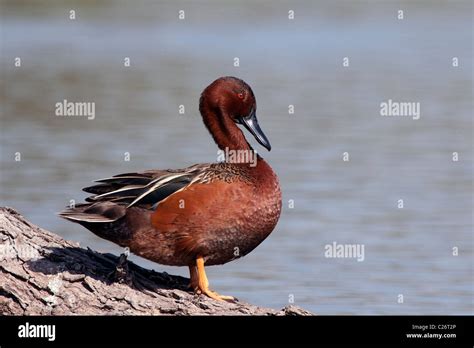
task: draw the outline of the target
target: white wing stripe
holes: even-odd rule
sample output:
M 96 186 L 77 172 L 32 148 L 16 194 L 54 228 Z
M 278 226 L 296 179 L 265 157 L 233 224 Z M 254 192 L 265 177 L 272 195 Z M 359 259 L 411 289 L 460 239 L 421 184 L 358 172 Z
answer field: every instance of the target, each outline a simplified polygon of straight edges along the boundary
M 138 197 L 126 207 L 129 208 L 149 194 L 151 193 L 161 186 L 175 179 L 189 175 L 189 173 L 178 173 L 180 174 L 171 175 L 164 178 L 159 178 L 162 179 L 158 181 L 144 193 Z

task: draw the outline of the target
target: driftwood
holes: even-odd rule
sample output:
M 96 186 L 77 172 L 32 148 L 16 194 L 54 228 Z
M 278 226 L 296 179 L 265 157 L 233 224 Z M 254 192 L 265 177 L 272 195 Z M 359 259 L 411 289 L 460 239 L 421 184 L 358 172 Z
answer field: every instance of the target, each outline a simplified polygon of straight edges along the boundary
M 68 241 L 52 233 L 31 224 L 13 209 L 0 207 L 0 315 L 69 315 L 73 314 L 86 315 L 311 315 L 311 313 L 294 306 L 289 306 L 279 310 L 263 308 L 241 302 L 232 303 L 216 301 L 201 295 L 196 295 L 186 289 L 190 279 L 145 269 L 125 260 L 124 256 L 119 257 L 82 248 L 76 243 Z

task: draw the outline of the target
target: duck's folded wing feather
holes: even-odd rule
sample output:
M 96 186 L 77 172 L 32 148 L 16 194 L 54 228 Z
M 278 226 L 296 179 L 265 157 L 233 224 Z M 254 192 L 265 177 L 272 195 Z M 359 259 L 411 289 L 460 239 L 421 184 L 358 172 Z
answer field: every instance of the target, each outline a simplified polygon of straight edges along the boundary
M 78 205 L 75 207 L 67 209 L 58 215 L 72 221 L 81 222 L 112 222 L 125 215 L 127 208 L 136 206 L 148 209 L 155 207 L 159 202 L 188 185 L 205 172 L 209 168 L 209 164 L 201 164 L 178 170 L 154 170 L 138 173 L 126 173 L 113 176 L 114 177 L 97 180 L 98 184 L 84 188 L 83 191 L 94 194 L 86 198 L 87 203 Z
M 132 173 L 120 174 L 110 178 L 102 179 L 98 180 L 99 184 L 82 189 L 90 193 L 95 194 L 85 199 L 90 202 L 111 201 L 127 203 L 127 207 L 148 205 L 152 205 L 164 199 L 173 193 L 189 184 L 194 178 L 205 170 L 205 166 L 202 165 L 189 167 L 181 170 L 165 170 L 150 171 L 139 173 Z

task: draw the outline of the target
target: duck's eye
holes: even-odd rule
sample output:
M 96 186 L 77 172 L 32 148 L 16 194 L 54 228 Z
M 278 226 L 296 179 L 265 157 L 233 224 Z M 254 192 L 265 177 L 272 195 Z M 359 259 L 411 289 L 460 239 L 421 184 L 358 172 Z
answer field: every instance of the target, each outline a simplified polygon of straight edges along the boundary
M 237 96 L 241 99 L 245 98 L 244 97 L 244 94 L 242 93 L 238 93 Z

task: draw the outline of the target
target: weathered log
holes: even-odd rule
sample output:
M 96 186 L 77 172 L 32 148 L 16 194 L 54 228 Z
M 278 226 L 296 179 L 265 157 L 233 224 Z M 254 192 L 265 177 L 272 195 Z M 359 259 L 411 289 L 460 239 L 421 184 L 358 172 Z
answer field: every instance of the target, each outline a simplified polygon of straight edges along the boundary
M 73 314 L 86 315 L 311 315 L 311 313 L 294 306 L 288 306 L 280 310 L 259 307 L 241 302 L 232 303 L 216 301 L 201 295 L 196 295 L 187 290 L 189 279 L 149 270 L 111 254 L 104 254 L 88 249 L 82 248 L 76 243 L 65 240 L 59 236 L 33 225 L 13 209 L 0 207 L 0 315 L 69 315 Z

